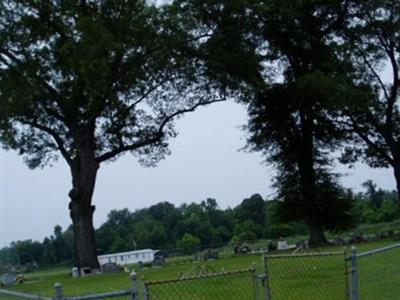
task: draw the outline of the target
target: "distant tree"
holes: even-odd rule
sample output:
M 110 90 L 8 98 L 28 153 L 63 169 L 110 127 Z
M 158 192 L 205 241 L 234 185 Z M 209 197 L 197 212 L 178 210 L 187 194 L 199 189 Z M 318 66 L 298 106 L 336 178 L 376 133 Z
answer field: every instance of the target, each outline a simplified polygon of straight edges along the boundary
M 13 242 L 9 247 L 4 247 L 1 249 L 0 250 L 0 266 L 5 267 L 8 266 L 15 266 L 19 264 L 19 260 L 15 245 Z
M 114 240 L 110 248 L 110 252 L 113 253 L 121 252 L 126 250 L 126 242 L 121 236 L 117 236 Z
M 351 7 L 351 11 L 354 16 L 343 35 L 348 43 L 348 52 L 346 57 L 351 57 L 355 70 L 355 83 L 360 89 L 367 90 L 366 97 L 362 98 L 359 105 L 349 107 L 346 113 L 349 129 L 355 133 L 354 138 L 347 148 L 343 160 L 347 162 L 353 162 L 361 158 L 372 167 L 392 167 L 397 185 L 398 201 L 400 207 L 400 48 L 399 44 L 400 34 L 400 2 L 395 0 L 371 0 L 369 1 L 355 1 Z
M 41 261 L 43 253 L 43 248 L 41 243 L 36 241 L 28 240 L 24 240 L 26 241 L 19 241 L 15 243 L 16 250 L 17 252 L 19 263 L 22 265 L 38 263 Z
M 366 180 L 368 181 L 363 182 L 362 186 L 367 189 L 365 195 L 369 200 L 373 206 L 373 207 L 378 208 L 382 206 L 384 199 L 384 191 L 381 189 L 377 189 L 377 185 L 371 180 Z
M 152 247 L 158 248 L 164 245 L 165 245 L 169 238 L 166 232 L 166 230 L 164 226 L 161 222 L 154 222 L 154 225 L 153 225 L 151 230 L 150 233 L 151 238 L 150 241 Z
M 202 65 L 193 59 L 188 59 L 184 49 L 193 42 L 182 28 L 176 8 L 169 5 L 156 6 L 145 0 L 111 1 L 57 1 L 3 0 L 0 4 L 0 141 L 4 148 L 18 150 L 30 168 L 42 167 L 51 163 L 61 155 L 70 168 L 72 180 L 69 208 L 73 224 L 76 266 L 98 268 L 93 222 L 95 207 L 92 202 L 97 173 L 101 164 L 113 161 L 123 154 L 128 152 L 136 156 L 144 166 L 153 166 L 168 154 L 168 139 L 176 136 L 172 122 L 185 113 L 193 111 L 200 106 L 223 100 L 218 92 L 209 93 L 213 88 L 202 75 Z
M 182 239 L 177 242 L 177 249 L 182 251 L 186 254 L 189 254 L 199 250 L 201 245 L 201 243 L 200 239 L 190 234 L 186 233 L 182 238 Z
M 266 219 L 266 203 L 260 194 L 255 194 L 250 197 L 243 200 L 235 209 L 235 218 L 240 222 L 244 222 L 248 220 L 252 220 L 256 225 L 260 226 L 264 226 Z

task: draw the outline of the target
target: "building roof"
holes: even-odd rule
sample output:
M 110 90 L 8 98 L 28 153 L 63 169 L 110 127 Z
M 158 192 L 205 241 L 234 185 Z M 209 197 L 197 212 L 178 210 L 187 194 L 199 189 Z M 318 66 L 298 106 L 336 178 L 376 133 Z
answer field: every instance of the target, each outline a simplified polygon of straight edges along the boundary
M 98 258 L 105 258 L 117 256 L 129 255 L 138 254 L 148 253 L 150 252 L 154 253 L 158 252 L 158 250 L 148 249 L 141 249 L 143 250 L 139 250 L 124 252 L 108 254 L 99 255 Z

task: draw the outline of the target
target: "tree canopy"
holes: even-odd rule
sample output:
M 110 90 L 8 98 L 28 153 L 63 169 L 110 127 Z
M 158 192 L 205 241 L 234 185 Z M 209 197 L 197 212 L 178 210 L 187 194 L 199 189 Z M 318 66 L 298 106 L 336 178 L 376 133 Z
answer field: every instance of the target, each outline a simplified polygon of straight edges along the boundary
M 190 0 L 186 2 L 200 23 L 199 28 L 210 33 L 210 38 L 197 47 L 197 56 L 205 61 L 209 77 L 236 92 L 235 99 L 247 105 L 249 116 L 249 122 L 247 126 L 249 149 L 262 152 L 270 163 L 279 169 L 275 185 L 282 200 L 286 203 L 286 215 L 293 219 L 304 219 L 310 228 L 310 244 L 318 245 L 325 242 L 322 229 L 342 223 L 350 209 L 350 204 L 346 200 L 335 176 L 330 169 L 330 161 L 329 154 L 340 146 L 345 134 L 336 123 L 344 103 L 343 96 L 347 91 L 347 76 L 351 74 L 348 62 L 341 59 L 341 43 L 333 37 L 347 24 L 349 1 L 303 1 L 299 2 L 267 1 L 202 1 Z
M 348 47 L 347 55 L 351 57 L 351 61 L 354 68 L 354 85 L 365 92 L 365 96 L 358 100 L 358 105 L 350 107 L 344 111 L 348 125 L 348 130 L 354 133 L 354 138 L 344 152 L 344 161 L 359 161 L 360 157 L 372 167 L 391 167 L 394 171 L 400 203 L 400 75 L 400 5 L 398 1 L 388 0 L 370 0 L 372 1 L 355 2 L 351 7 L 352 21 L 342 33 L 346 47 Z
M 113 160 L 128 151 L 136 156 L 143 165 L 151 167 L 168 154 L 168 140 L 177 134 L 174 129 L 173 121 L 182 114 L 193 111 L 200 106 L 224 100 L 223 96 L 204 78 L 202 63 L 188 56 L 185 52 L 189 45 L 194 42 L 188 34 L 174 5 L 157 6 L 144 0 L 114 1 L 19 1 L 7 0 L 0 3 L 0 140 L 3 147 L 19 151 L 31 168 L 47 165 L 61 155 L 70 167 L 72 178 L 71 201 L 69 207 L 73 222 L 78 266 L 98 267 L 92 219 L 95 208 L 91 203 L 98 169 L 101 163 Z

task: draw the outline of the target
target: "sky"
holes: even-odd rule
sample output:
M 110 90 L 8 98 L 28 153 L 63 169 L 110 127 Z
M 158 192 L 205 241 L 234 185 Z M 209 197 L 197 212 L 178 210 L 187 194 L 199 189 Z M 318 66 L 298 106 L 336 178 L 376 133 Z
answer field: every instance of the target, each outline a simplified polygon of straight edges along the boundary
M 171 154 L 155 168 L 144 168 L 139 165 L 134 157 L 128 154 L 111 163 L 101 166 L 93 200 L 96 207 L 94 218 L 95 228 L 106 221 L 107 215 L 112 209 L 128 208 L 132 211 L 152 205 L 162 201 L 168 201 L 177 205 L 190 202 L 199 202 L 209 197 L 216 199 L 222 208 L 236 206 L 245 198 L 257 193 L 265 197 L 274 196 L 270 183 L 274 173 L 273 167 L 264 165 L 263 159 L 259 153 L 248 153 L 240 150 L 245 144 L 245 136 L 240 126 L 246 124 L 246 111 L 244 107 L 233 102 L 215 104 L 188 114 L 175 123 L 179 134 L 170 144 Z M 0 248 L 9 245 L 11 241 L 29 239 L 42 241 L 44 237 L 52 234 L 54 226 L 58 224 L 65 228 L 70 224 L 67 194 L 71 187 L 70 175 L 66 164 L 61 160 L 50 167 L 30 171 L 15 151 L 0 150 Z M 338 166 L 337 170 L 344 175 L 342 179 L 342 185 L 360 191 L 361 183 L 368 179 L 374 180 L 383 189 L 395 189 L 395 184 L 391 169 L 372 169 L 362 164 L 357 164 L 353 170 L 343 166 Z

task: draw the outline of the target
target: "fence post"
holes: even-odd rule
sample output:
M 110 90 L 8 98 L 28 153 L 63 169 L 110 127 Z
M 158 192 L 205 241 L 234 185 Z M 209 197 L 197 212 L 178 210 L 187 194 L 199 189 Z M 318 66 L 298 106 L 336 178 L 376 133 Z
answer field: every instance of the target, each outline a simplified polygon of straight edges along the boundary
M 150 298 L 148 286 L 145 282 L 144 287 L 144 300 L 149 300 Z
M 132 284 L 131 295 L 132 300 L 137 300 L 139 299 L 138 282 L 138 277 L 136 273 L 137 272 L 132 271 L 130 274 L 131 284 Z
M 351 300 L 359 300 L 359 289 L 358 291 L 359 285 L 358 273 L 357 264 L 357 250 L 355 246 L 354 245 L 351 249 L 352 254 L 351 257 Z
M 263 255 L 264 265 L 264 269 L 265 275 L 264 273 L 263 283 L 265 294 L 265 300 L 271 300 L 270 282 L 269 274 L 268 257 L 266 253 Z
M 63 300 L 64 298 L 62 290 L 62 285 L 59 283 L 55 283 L 54 285 L 55 291 L 55 295 L 54 299 L 57 300 Z

